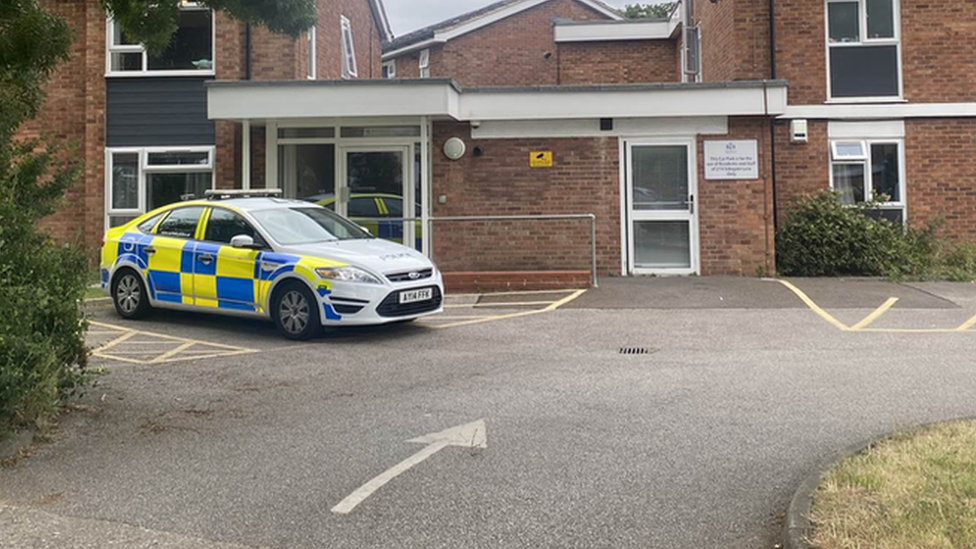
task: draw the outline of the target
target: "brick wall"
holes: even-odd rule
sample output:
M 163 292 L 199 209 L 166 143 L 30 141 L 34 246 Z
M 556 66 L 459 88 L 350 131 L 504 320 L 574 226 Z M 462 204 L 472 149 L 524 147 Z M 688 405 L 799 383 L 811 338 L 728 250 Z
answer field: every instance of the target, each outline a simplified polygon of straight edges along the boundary
M 768 29 L 768 0 L 739 0 L 714 3 L 709 0 L 695 0 L 695 18 L 701 28 L 702 52 L 702 73 L 704 81 L 744 80 L 769 78 Z
M 623 41 L 570 43 L 560 44 L 558 49 L 559 83 L 564 85 L 583 84 L 602 84 L 656 82 L 680 82 L 680 74 L 675 58 L 680 55 L 674 40 L 655 40 L 653 41 Z
M 903 66 L 905 99 L 912 102 L 976 102 L 976 58 L 973 54 L 976 49 L 976 2 L 955 0 L 934 3 L 920 0 L 902 0 Z
M 903 73 L 905 99 L 911 102 L 976 102 L 976 58 L 970 54 L 976 46 L 976 2 L 956 0 L 932 3 L 924 0 L 901 0 Z M 778 77 L 790 80 L 790 104 L 819 104 L 826 100 L 826 71 L 825 14 L 823 2 L 816 0 L 776 0 Z
M 620 272 L 620 230 L 618 140 L 613 138 L 472 140 L 468 124 L 436 123 L 433 137 L 433 211 L 435 216 L 476 215 L 569 214 L 594 213 L 598 220 L 598 261 L 601 272 Z M 590 228 L 588 220 L 570 221 L 492 222 L 446 222 L 435 225 L 434 257 L 444 271 L 471 270 L 587 270 L 590 265 Z M 448 161 L 442 152 L 444 142 L 451 137 L 460 137 L 467 143 L 469 152 L 459 162 Z M 554 154 L 554 168 L 530 169 L 528 165 L 530 151 L 549 150 Z M 483 157 L 474 157 L 474 147 L 483 148 Z M 436 197 L 446 196 L 447 204 L 439 204 Z
M 431 77 L 453 78 L 464 86 L 501 86 L 554 85 L 558 83 L 558 48 L 555 42 L 552 19 L 561 18 L 583 21 L 606 19 L 604 15 L 574 0 L 553 0 L 450 41 L 431 50 Z M 397 61 L 397 78 L 414 78 L 418 76 L 418 53 L 402 55 Z
M 788 214 L 791 201 L 796 196 L 804 196 L 814 194 L 829 187 L 829 168 L 830 164 L 828 130 L 828 122 L 824 121 L 808 120 L 809 143 L 795 144 L 790 142 L 790 122 L 780 122 L 775 124 L 776 138 L 776 176 L 778 219 L 781 227 Z
M 816 0 L 776 0 L 776 53 L 777 77 L 788 80 L 790 84 L 789 93 L 790 104 L 820 104 L 826 101 L 826 69 L 824 3 Z
M 55 215 L 43 221 L 42 226 L 57 238 L 65 240 L 78 240 L 91 247 L 97 247 L 103 233 L 104 200 L 105 56 L 105 26 L 104 17 L 95 0 L 80 0 L 62 1 L 44 0 L 41 6 L 66 20 L 74 32 L 74 40 L 70 49 L 70 60 L 59 65 L 46 88 L 46 97 L 37 118 L 26 123 L 19 129 L 17 137 L 30 139 L 37 138 L 50 139 L 57 143 L 70 146 L 71 161 L 81 165 L 82 172 L 75 184 L 67 193 L 63 208 Z M 65 166 L 69 160 L 63 159 L 59 166 Z
M 381 77 L 381 40 L 379 31 L 374 24 L 368 0 L 318 0 L 319 20 L 317 31 L 317 71 L 319 79 L 340 79 L 342 75 L 341 42 L 341 17 L 345 16 L 351 22 L 357 63 L 358 77 L 364 79 Z
M 772 188 L 769 122 L 762 118 L 729 118 L 729 133 L 724 136 L 707 135 L 698 137 L 698 191 L 700 246 L 702 275 L 716 275 L 754 276 L 761 273 L 769 274 L 775 272 L 773 243 Z M 759 146 L 760 164 L 760 178 L 755 180 L 728 181 L 706 180 L 704 172 L 704 141 L 719 139 L 757 140 Z
M 912 225 L 919 225 L 931 221 L 942 221 L 947 234 L 958 240 L 976 241 L 976 165 L 973 161 L 976 156 L 976 119 L 926 119 L 906 121 L 906 152 L 908 216 Z

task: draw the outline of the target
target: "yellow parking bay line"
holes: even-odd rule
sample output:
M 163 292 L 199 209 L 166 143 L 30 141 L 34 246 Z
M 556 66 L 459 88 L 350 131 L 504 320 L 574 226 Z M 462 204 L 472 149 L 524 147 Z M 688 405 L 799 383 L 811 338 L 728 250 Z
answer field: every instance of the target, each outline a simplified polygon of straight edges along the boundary
M 484 318 L 469 320 L 453 323 L 430 326 L 434 329 L 441 329 L 471 325 L 501 320 L 517 318 L 546 313 L 554 311 L 583 295 L 588 290 L 576 290 L 570 295 L 558 301 L 551 303 L 545 308 L 500 315 L 489 316 Z
M 900 299 L 892 297 L 888 299 L 885 303 L 860 322 L 851 327 L 851 331 L 861 331 L 869 326 L 894 306 Z
M 818 305 L 801 290 L 790 282 L 785 280 L 775 279 L 784 286 L 789 289 L 815 313 L 831 324 L 843 331 L 851 331 L 851 328 L 838 320 L 823 309 Z
M 258 353 L 259 350 L 210 342 L 139 330 L 93 321 L 88 321 L 91 325 L 110 330 L 115 330 L 122 335 L 92 351 L 92 355 L 101 358 L 143 365 L 152 365 L 210 358 L 218 358 Z M 136 345 L 152 347 L 138 352 L 130 349 L 123 351 L 112 351 L 120 345 Z M 133 354 L 156 355 L 146 359 L 136 359 L 124 356 Z M 162 341 L 130 340 L 136 336 L 155 338 Z M 159 349 L 158 345 L 176 345 L 169 349 Z M 199 348 L 191 350 L 194 346 L 207 347 L 208 349 Z
M 976 325 L 976 316 L 975 316 L 969 320 L 958 328 L 955 330 L 960 332 L 964 331 L 968 331 Z

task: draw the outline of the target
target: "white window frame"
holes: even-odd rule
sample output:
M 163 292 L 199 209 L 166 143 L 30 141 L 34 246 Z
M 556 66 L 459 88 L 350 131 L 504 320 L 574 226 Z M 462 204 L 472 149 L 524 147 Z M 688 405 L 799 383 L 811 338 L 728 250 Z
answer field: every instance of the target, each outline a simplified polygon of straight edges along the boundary
M 905 138 L 875 138 L 861 140 L 855 139 L 840 139 L 832 140 L 830 144 L 831 148 L 828 168 L 830 188 L 835 191 L 834 172 L 834 165 L 862 165 L 864 169 L 864 189 L 865 201 L 871 201 L 875 196 L 872 165 L 872 145 L 894 145 L 898 147 L 899 201 L 881 203 L 881 208 L 887 210 L 901 210 L 903 222 L 907 225 L 908 218 L 907 203 L 907 194 L 906 176 L 907 172 L 905 160 Z M 841 143 L 853 143 L 858 141 L 864 148 L 865 154 L 864 158 L 842 157 L 838 158 L 836 154 L 836 144 Z
M 358 78 L 358 69 L 357 67 L 353 32 L 350 20 L 344 16 L 340 16 L 341 28 L 341 44 L 342 66 L 342 77 L 346 79 Z
M 867 0 L 825 0 L 824 7 L 825 53 L 827 103 L 867 103 L 890 102 L 905 102 L 904 95 L 904 80 L 902 56 L 901 5 L 901 0 L 891 0 L 893 13 L 894 36 L 890 38 L 868 38 Z M 831 48 L 874 46 L 883 46 L 892 45 L 896 46 L 898 89 L 898 96 L 852 97 L 833 97 L 831 77 Z M 858 3 L 859 31 L 859 40 L 855 42 L 845 42 L 831 43 L 830 35 L 829 6 L 834 3 Z
M 132 45 L 114 45 L 115 23 L 111 17 L 106 19 L 106 69 L 105 73 L 107 77 L 149 77 L 172 76 L 215 76 L 216 60 L 215 56 L 216 46 L 216 22 L 213 11 L 194 2 L 181 2 L 178 9 L 186 11 L 211 11 L 211 53 L 210 57 L 212 65 L 210 70 L 165 70 L 153 71 L 148 69 L 148 54 L 144 46 L 140 44 Z M 138 71 L 113 71 L 112 66 L 112 57 L 113 53 L 142 53 L 142 69 Z
M 385 74 L 386 79 L 396 79 L 396 60 L 391 60 L 383 63 L 381 68 L 386 71 Z
M 317 35 L 316 26 L 311 26 L 307 33 L 307 47 L 308 49 L 306 67 L 306 79 L 313 80 L 317 79 Z
M 419 52 L 418 67 L 419 71 L 418 72 L 419 78 L 424 79 L 430 78 L 430 49 L 424 49 Z
M 109 230 L 111 217 L 137 217 L 147 213 L 148 200 L 147 193 L 147 175 L 155 173 L 214 173 L 215 146 L 195 146 L 193 147 L 114 147 L 105 149 L 105 207 L 104 230 Z M 113 189 L 112 182 L 114 154 L 138 154 L 137 192 L 138 200 L 138 209 L 116 209 L 112 208 L 113 200 Z M 148 162 L 148 156 L 152 153 L 208 153 L 208 164 L 188 165 L 163 165 L 151 166 Z M 212 176 L 211 181 L 211 188 L 215 188 L 216 180 Z

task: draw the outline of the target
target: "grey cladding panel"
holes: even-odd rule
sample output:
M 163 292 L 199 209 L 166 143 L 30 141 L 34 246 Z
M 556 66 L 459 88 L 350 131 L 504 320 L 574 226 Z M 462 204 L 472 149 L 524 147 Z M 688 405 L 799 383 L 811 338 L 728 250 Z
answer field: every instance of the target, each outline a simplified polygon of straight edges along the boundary
M 107 78 L 107 147 L 213 145 L 215 140 L 214 123 L 207 118 L 207 97 L 203 78 L 174 78 L 170 77 L 148 78 Z

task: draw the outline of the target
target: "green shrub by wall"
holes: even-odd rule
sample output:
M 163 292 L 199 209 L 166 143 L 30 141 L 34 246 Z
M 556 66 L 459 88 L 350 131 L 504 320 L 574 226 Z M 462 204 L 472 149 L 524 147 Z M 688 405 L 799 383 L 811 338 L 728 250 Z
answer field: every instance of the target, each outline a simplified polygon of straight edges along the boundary
M 777 264 L 780 273 L 787 276 L 882 276 L 900 278 L 970 280 L 976 277 L 976 247 L 971 244 L 956 244 L 941 238 L 938 223 L 919 228 L 908 228 L 866 215 L 867 210 L 876 209 L 878 204 L 869 203 L 853 207 L 841 204 L 833 192 L 826 191 L 813 196 L 798 198 L 794 202 L 784 225 L 777 233 Z

